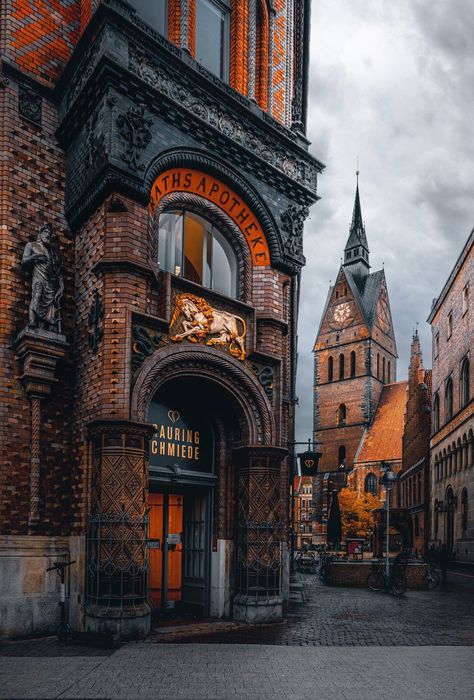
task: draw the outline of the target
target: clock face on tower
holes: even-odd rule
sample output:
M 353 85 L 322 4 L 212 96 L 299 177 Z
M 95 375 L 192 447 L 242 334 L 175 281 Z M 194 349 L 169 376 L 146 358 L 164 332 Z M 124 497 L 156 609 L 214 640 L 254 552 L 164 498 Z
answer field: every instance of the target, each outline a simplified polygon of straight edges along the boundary
M 353 318 L 352 306 L 350 302 L 345 302 L 337 305 L 334 310 L 333 315 L 331 326 L 340 329 L 349 325 Z

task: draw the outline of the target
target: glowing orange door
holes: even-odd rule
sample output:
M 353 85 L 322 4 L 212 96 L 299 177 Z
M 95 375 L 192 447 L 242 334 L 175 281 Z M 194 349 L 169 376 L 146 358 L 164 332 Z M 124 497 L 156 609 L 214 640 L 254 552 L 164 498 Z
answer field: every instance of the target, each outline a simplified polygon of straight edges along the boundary
M 149 598 L 156 607 L 165 608 L 172 608 L 181 599 L 182 591 L 182 560 L 183 498 L 180 494 L 149 494 L 150 521 L 149 538 Z

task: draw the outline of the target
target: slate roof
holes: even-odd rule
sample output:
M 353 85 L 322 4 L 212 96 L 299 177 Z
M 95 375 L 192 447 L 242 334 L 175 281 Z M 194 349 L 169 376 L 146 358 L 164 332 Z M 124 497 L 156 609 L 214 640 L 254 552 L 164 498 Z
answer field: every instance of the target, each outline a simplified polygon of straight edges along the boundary
M 362 245 L 368 250 L 368 244 L 366 236 L 365 228 L 362 217 L 358 184 L 357 183 L 355 198 L 352 220 L 350 230 L 350 234 L 344 251 L 346 251 L 354 247 Z
M 391 461 L 402 459 L 402 441 L 404 426 L 404 417 L 406 405 L 407 381 L 402 381 L 396 383 L 385 385 L 382 391 L 374 420 L 363 436 L 358 452 L 357 464 L 384 460 Z

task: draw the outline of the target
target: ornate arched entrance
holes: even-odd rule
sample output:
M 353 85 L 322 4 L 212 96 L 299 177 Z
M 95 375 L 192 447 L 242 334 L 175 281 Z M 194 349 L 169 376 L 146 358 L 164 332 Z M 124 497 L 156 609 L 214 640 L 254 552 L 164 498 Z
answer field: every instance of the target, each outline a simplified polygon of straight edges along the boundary
M 151 441 L 149 475 L 150 539 L 150 596 L 153 604 L 161 608 L 179 607 L 200 614 L 221 616 L 232 614 L 236 619 L 257 620 L 279 619 L 281 615 L 280 579 L 281 573 L 281 543 L 284 539 L 284 504 L 285 484 L 281 477 L 280 464 L 287 451 L 275 446 L 275 426 L 268 399 L 253 375 L 237 360 L 211 348 L 186 345 L 158 350 L 144 362 L 137 376 L 131 402 L 132 415 L 135 420 L 153 423 L 155 431 Z

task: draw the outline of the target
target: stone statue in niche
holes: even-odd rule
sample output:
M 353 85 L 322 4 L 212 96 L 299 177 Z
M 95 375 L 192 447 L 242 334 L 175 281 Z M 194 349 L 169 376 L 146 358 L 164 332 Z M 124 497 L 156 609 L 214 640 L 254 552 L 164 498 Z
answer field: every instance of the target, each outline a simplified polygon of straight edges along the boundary
M 28 329 L 39 329 L 61 333 L 60 301 L 64 290 L 64 285 L 61 260 L 58 249 L 53 240 L 52 224 L 47 224 L 39 228 L 37 240 L 26 244 L 21 263 L 22 269 L 32 269 L 31 299 L 29 309 L 29 318 Z

